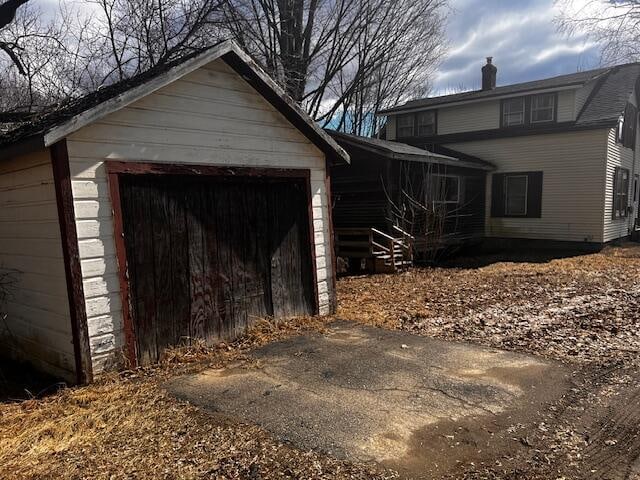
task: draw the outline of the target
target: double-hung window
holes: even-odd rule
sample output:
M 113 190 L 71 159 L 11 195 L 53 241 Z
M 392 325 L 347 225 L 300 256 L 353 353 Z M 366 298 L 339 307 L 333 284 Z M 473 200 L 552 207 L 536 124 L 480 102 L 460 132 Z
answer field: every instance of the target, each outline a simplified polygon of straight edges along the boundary
M 614 175 L 613 194 L 613 206 L 612 219 L 626 218 L 628 214 L 630 173 L 628 169 L 616 167 Z
M 408 114 L 406 115 L 399 115 L 397 119 L 397 135 L 399 138 L 406 137 L 410 137 L 414 136 L 414 121 L 415 117 L 414 114 Z
M 424 112 L 417 113 L 417 136 L 429 136 L 435 134 L 435 111 L 428 111 Z
M 550 122 L 554 121 L 555 117 L 555 107 L 556 109 L 555 101 L 556 97 L 554 93 L 547 94 L 542 94 L 531 96 L 531 113 L 530 120 L 532 124 Z
M 430 188 L 428 194 L 427 203 L 438 204 L 456 204 L 460 203 L 460 177 L 453 175 L 443 175 L 435 174 L 430 177 Z
M 527 215 L 528 181 L 528 175 L 505 175 L 504 180 L 504 194 L 505 200 L 504 211 L 507 216 L 523 216 Z
M 504 100 L 502 104 L 502 125 L 505 127 L 524 125 L 525 121 L 525 100 L 523 96 L 519 98 L 515 98 Z

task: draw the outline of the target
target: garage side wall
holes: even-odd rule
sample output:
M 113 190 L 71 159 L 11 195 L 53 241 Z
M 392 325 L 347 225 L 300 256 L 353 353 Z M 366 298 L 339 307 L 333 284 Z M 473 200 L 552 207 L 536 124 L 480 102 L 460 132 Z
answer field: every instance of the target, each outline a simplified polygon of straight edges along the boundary
M 75 381 L 75 361 L 60 230 L 52 166 L 48 149 L 0 163 L 0 273 L 9 274 L 9 297 L 5 308 L 0 304 L 0 348 L 3 353 L 17 359 L 29 361 L 38 368 L 71 381 Z M 2 321 L 3 312 L 7 318 Z
M 330 311 L 331 251 L 325 178 L 326 174 L 324 154 L 296 129 L 272 106 L 222 60 L 217 60 L 102 120 L 80 130 L 67 139 L 88 322 L 94 372 L 100 372 L 118 360 L 124 344 L 122 309 L 113 231 L 112 211 L 104 161 L 109 160 L 216 165 L 246 167 L 265 167 L 310 169 L 311 175 L 314 235 L 320 312 L 324 314 Z

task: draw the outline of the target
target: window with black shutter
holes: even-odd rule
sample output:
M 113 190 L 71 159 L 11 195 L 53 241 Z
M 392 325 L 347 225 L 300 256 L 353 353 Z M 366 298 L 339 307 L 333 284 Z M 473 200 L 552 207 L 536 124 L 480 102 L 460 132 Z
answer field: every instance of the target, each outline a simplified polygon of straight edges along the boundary
M 629 194 L 629 189 L 630 173 L 628 169 L 617 167 L 615 169 L 613 183 L 613 200 L 612 219 L 626 218 L 628 216 Z
M 638 109 L 632 104 L 628 102 L 625 108 L 624 115 L 620 118 L 618 126 L 618 141 L 623 144 L 624 147 L 635 149 L 637 124 Z
M 494 174 L 492 178 L 491 217 L 541 218 L 543 172 L 514 172 Z

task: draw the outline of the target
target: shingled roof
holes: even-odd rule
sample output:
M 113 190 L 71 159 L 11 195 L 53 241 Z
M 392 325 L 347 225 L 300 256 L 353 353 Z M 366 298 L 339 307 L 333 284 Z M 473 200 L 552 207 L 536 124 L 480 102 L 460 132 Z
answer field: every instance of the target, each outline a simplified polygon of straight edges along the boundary
M 490 90 L 478 90 L 449 95 L 421 99 L 410 101 L 402 105 L 380 111 L 381 115 L 398 113 L 462 102 L 475 101 L 516 94 L 535 93 L 536 91 L 557 89 L 570 87 L 581 88 L 591 81 L 595 82 L 594 88 L 586 102 L 575 123 L 584 126 L 615 122 L 624 109 L 630 95 L 640 74 L 640 63 L 631 63 L 607 68 L 602 68 L 527 82 L 503 86 Z
M 492 164 L 481 159 L 439 146 L 434 145 L 431 151 L 399 142 L 360 136 L 329 130 L 325 130 L 332 137 L 348 152 L 353 148 L 373 153 L 392 160 L 411 161 L 486 170 L 491 170 L 495 168 Z
M 183 58 L 148 71 L 129 79 L 107 86 L 78 99 L 74 99 L 34 116 L 23 117 L 0 113 L 0 159 L 50 146 L 82 127 L 110 113 L 126 106 L 206 64 L 219 58 L 223 60 L 280 112 L 313 143 L 331 159 L 338 162 L 349 162 L 349 158 L 345 151 L 296 104 L 235 42 L 227 40 Z

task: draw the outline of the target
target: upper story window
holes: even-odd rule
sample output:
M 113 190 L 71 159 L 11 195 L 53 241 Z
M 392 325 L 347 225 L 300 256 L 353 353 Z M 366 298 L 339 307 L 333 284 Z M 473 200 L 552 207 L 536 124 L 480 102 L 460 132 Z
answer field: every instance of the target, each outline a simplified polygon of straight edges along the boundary
M 427 136 L 435 134 L 435 111 L 428 111 L 424 112 L 417 113 L 417 136 Z
M 408 114 L 404 115 L 399 115 L 397 119 L 397 137 L 409 137 L 414 136 L 414 121 L 415 119 L 414 114 Z
M 502 122 L 503 126 L 507 127 L 509 126 L 524 125 L 525 121 L 525 100 L 523 96 L 519 98 L 507 99 L 502 103 Z
M 556 97 L 554 93 L 545 94 L 535 95 L 531 97 L 531 124 L 555 121 L 555 109 L 556 107 L 555 103 Z
M 547 123 L 556 121 L 557 97 L 556 93 L 547 93 L 542 94 L 504 99 L 501 103 L 501 127 L 506 127 L 529 126 Z
M 612 219 L 626 218 L 628 214 L 629 194 L 629 187 L 630 173 L 628 169 L 616 167 L 614 172 L 613 185 L 613 200 Z
M 431 136 L 436 134 L 436 120 L 437 116 L 435 110 L 421 112 L 399 115 L 398 114 L 396 128 L 397 130 L 396 135 L 398 138 L 402 138 L 420 136 Z
M 627 103 L 624 114 L 619 117 L 617 129 L 617 141 L 623 144 L 624 147 L 630 148 L 635 150 L 636 137 L 638 110 L 632 103 Z

